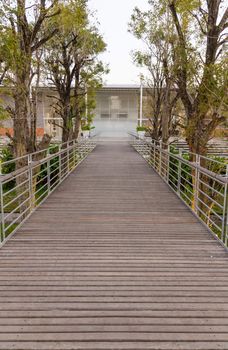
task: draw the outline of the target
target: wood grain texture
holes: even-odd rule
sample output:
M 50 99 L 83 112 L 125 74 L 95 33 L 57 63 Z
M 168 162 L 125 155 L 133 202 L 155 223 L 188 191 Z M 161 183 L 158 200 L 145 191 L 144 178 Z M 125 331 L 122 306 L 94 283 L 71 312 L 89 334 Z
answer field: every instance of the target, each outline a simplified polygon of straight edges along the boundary
M 89 156 L 42 205 L 0 251 L 0 350 L 135 350 L 228 350 L 228 254 L 189 210 L 135 151 L 125 142 L 108 142 L 99 144 Z

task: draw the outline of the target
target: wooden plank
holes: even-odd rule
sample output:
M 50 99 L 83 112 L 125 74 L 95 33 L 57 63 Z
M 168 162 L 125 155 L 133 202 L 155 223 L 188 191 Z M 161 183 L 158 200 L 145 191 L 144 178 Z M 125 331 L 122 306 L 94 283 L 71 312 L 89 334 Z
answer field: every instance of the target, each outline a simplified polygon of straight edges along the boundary
M 47 317 L 38 317 L 24 318 L 20 317 L 2 318 L 0 319 L 0 323 L 1 327 L 0 332 L 4 333 L 6 330 L 3 332 L 4 327 L 8 326 L 8 330 L 15 326 L 19 327 L 26 326 L 53 326 L 57 325 L 70 326 L 79 326 L 84 325 L 92 327 L 98 325 L 106 326 L 110 325 L 129 326 L 142 326 L 144 325 L 158 327 L 162 324 L 164 326 L 163 330 L 166 326 L 179 327 L 191 326 L 198 327 L 211 327 L 212 325 L 216 327 L 219 326 L 227 330 L 227 328 L 228 322 L 228 318 L 221 317 L 219 318 L 209 318 L 197 317 L 193 318 L 187 317 L 169 317 L 171 318 L 163 317 L 135 317 L 133 318 L 128 316 L 126 317 L 117 317 L 113 316 L 107 317 L 89 317 L 61 317 L 57 318 Z M 174 332 L 177 329 L 173 328 Z
M 131 350 L 207 350 L 228 349 L 228 254 L 158 176 L 127 143 L 109 143 L 101 143 L 96 149 L 47 200 L 29 219 L 0 252 L 0 350 L 80 350 Z
M 211 342 L 228 342 L 228 332 L 222 333 L 186 333 L 188 332 L 181 333 L 155 332 L 157 333 L 147 332 L 116 332 L 113 328 L 113 332 L 79 332 L 81 333 L 74 332 L 72 333 L 68 332 L 48 333 L 44 332 L 40 333 L 10 333 L 0 334 L 0 341 L 24 342 L 29 341 L 40 341 L 41 338 L 44 341 L 53 341 L 53 339 L 57 342 L 72 341 L 79 342 L 81 341 L 86 342 L 109 341 L 118 341 L 127 342 L 138 341 L 157 342 L 161 341 L 172 342 L 188 342 L 193 339 L 197 342 Z
M 180 342 L 176 341 L 172 342 L 169 341 L 165 342 L 161 341 L 157 342 L 149 342 L 145 340 L 141 342 L 137 341 L 122 342 L 114 341 L 100 341 L 84 342 L 76 341 L 78 342 L 64 341 L 65 342 L 55 341 L 53 334 L 53 340 L 49 342 L 44 341 L 28 342 L 0 342 L 0 350 L 12 349 L 17 350 L 82 350 L 105 350 L 109 349 L 116 350 L 167 350 L 175 349 L 178 350 L 227 350 L 227 342 L 220 341 L 208 342 L 196 342 L 198 341 Z

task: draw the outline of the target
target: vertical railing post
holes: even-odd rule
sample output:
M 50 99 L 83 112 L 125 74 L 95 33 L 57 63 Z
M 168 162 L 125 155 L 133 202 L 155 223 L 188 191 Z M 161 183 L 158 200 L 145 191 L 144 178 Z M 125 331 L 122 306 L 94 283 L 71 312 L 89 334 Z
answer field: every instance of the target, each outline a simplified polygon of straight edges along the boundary
M 61 143 L 58 147 L 58 151 L 59 155 L 58 154 L 59 160 L 59 165 L 58 163 L 59 167 L 59 182 L 61 182 L 62 174 L 62 166 L 61 162 L 62 164 L 61 158 L 62 154 L 61 153 Z
M 153 152 L 154 166 L 155 171 L 156 169 L 156 142 L 154 139 L 153 144 Z
M 32 154 L 29 154 L 28 157 L 28 162 L 27 160 L 28 168 L 28 177 L 29 193 L 30 211 L 32 211 L 35 206 L 35 197 L 34 199 L 35 194 L 33 190 L 33 175 L 32 164 L 33 160 L 32 158 Z
M 178 159 L 178 177 L 177 182 L 178 180 L 177 187 L 177 192 L 180 196 L 181 190 L 181 183 L 182 167 L 182 163 L 181 159 Z M 182 151 L 183 150 L 179 149 L 179 158 L 182 158 Z
M 50 160 L 50 153 L 48 148 L 47 153 L 47 158 L 48 156 L 47 163 L 47 180 L 48 194 L 50 193 L 51 189 L 51 172 L 50 165 L 51 167 Z
M 169 143 L 167 150 L 168 154 L 167 155 L 167 170 L 166 172 L 167 176 L 167 182 L 169 185 L 170 170 L 170 145 Z
M 160 140 L 159 143 L 159 173 L 162 177 L 162 140 Z
M 69 150 L 69 141 L 67 141 L 67 173 L 71 172 L 70 171 L 70 165 Z
M 1 210 L 1 224 L 0 228 L 1 230 L 0 235 L 0 239 L 1 243 L 4 242 L 5 238 L 5 224 L 4 211 L 4 207 L 3 190 L 3 185 L 1 181 L 0 184 L 0 194 Z
M 221 238 L 222 240 L 225 244 L 227 247 L 228 233 L 228 183 L 226 182 L 224 186 L 224 198 L 223 209 L 222 226 L 222 233 Z M 228 178 L 228 165 L 226 165 L 226 181 Z
M 76 140 L 73 140 L 73 159 L 74 169 L 76 166 Z
M 149 161 L 151 166 L 153 167 L 153 161 L 152 157 L 153 151 L 153 140 L 151 140 L 150 148 L 149 157 Z
M 199 199 L 198 201 L 199 195 L 199 190 L 200 172 L 199 168 L 200 164 L 200 156 L 201 155 L 197 154 L 195 156 L 195 163 L 196 165 L 194 173 L 195 179 L 193 179 L 194 186 L 193 189 L 193 202 L 192 209 L 196 212 L 194 213 L 198 214 L 198 205 Z

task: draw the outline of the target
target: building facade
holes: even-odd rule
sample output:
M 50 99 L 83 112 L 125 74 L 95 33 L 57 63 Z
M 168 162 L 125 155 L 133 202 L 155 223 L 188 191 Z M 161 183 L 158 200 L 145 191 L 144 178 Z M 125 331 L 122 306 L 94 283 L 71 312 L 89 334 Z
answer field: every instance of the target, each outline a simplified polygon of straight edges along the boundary
M 98 90 L 96 96 L 96 107 L 94 114 L 93 124 L 95 128 L 94 132 L 103 137 L 119 137 L 126 136 L 128 131 L 129 132 L 135 131 L 140 117 L 140 87 L 135 85 L 127 85 L 123 86 L 119 85 L 112 85 L 108 86 L 105 86 Z M 50 134 L 54 140 L 59 141 L 61 138 L 62 129 L 58 126 L 62 124 L 62 120 L 54 113 L 53 106 L 55 91 L 48 87 L 41 87 L 38 92 L 37 115 L 37 136 L 41 138 L 44 133 Z M 12 134 L 12 120 L 3 121 L 0 131 L 1 136 L 5 135 L 6 131 Z M 12 105 L 12 101 L 4 94 L 0 94 L 1 101 L 5 105 Z
M 97 133 L 104 137 L 115 137 L 125 136 L 127 132 L 135 131 L 138 123 L 139 115 L 139 93 L 140 91 L 138 86 L 105 86 L 97 92 L 96 99 L 96 107 L 94 120 L 94 124 L 96 132 Z

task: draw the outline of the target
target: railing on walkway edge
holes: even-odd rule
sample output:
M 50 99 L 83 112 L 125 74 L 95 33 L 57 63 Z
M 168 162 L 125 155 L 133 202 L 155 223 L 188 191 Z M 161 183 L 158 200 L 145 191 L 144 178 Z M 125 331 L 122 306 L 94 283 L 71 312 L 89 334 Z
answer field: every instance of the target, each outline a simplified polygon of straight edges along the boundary
M 80 139 L 68 141 L 66 142 L 57 142 L 57 141 L 52 143 L 46 148 L 30 153 L 28 153 L 22 156 L 17 158 L 13 158 L 3 162 L 0 156 L 0 175 L 4 175 L 13 171 L 15 168 L 17 162 L 20 161 L 25 165 L 29 165 L 30 162 L 38 159 L 44 158 L 50 154 L 56 153 L 56 152 L 66 148 L 74 143 L 84 143 L 89 140 L 93 140 L 90 138 L 91 139 L 85 138 L 80 138 Z
M 2 169 L 7 166 L 23 159 L 23 167 L 13 171 L 4 175 L 0 175 L 0 202 L 1 214 L 0 237 L 0 247 L 5 243 L 31 214 L 56 188 L 87 156 L 96 146 L 95 142 L 87 139 L 78 142 L 74 140 L 66 143 L 51 147 L 47 150 L 32 153 L 20 158 L 15 159 L 2 163 Z M 39 159 L 39 152 L 42 159 L 37 160 L 37 154 Z
M 133 135 L 132 145 L 136 150 L 150 165 L 172 189 L 210 230 L 226 247 L 228 243 L 228 165 L 208 157 L 203 157 L 198 155 L 194 155 L 194 161 L 188 160 L 189 153 L 185 154 L 181 149 L 177 155 L 171 149 L 171 145 L 165 145 L 158 141 L 147 141 L 143 139 L 138 139 Z M 215 162 L 215 165 L 223 166 L 222 175 L 208 169 L 211 162 Z

